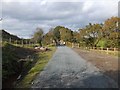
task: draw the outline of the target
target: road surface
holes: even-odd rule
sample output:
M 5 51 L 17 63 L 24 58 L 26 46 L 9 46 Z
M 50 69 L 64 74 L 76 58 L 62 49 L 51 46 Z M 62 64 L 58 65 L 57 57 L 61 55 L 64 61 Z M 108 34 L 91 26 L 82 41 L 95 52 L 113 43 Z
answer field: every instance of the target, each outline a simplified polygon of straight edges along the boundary
M 49 62 L 41 73 L 39 74 L 38 75 L 33 82 L 32 88 L 113 88 L 117 87 L 117 85 L 112 79 L 107 76 L 103 75 L 95 66 L 83 59 L 75 52 L 71 49 L 65 46 L 59 46 L 56 51 L 55 53 Z

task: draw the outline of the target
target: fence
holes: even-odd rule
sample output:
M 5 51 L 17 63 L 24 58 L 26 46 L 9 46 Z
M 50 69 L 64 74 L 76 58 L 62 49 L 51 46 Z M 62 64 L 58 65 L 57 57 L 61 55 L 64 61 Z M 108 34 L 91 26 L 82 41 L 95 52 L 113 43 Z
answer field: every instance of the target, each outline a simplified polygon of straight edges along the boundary
M 10 38 L 8 39 L 3 39 L 2 42 L 7 42 L 12 44 L 16 46 L 23 46 L 21 47 L 28 46 L 34 46 L 35 44 L 36 43 L 29 41 L 31 40 L 27 40 L 23 39 L 17 40 Z
M 78 43 L 72 43 L 72 48 L 79 48 L 88 50 L 92 50 L 97 51 L 104 52 L 108 54 L 112 54 L 117 55 L 120 53 L 118 53 L 120 50 L 119 48 L 110 48 L 96 47 L 80 47 L 80 44 Z

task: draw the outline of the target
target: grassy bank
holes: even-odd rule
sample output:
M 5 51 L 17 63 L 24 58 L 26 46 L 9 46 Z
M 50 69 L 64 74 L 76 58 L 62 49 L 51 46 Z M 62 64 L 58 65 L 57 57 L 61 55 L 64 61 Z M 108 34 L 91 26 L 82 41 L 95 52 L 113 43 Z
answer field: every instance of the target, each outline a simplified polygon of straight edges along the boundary
M 50 51 L 43 52 L 39 52 L 38 55 L 38 57 L 36 59 L 37 62 L 35 64 L 29 71 L 27 74 L 17 86 L 17 87 L 22 88 L 29 88 L 30 87 L 32 82 L 35 78 L 37 74 L 41 72 L 45 66 L 49 61 L 56 49 L 55 47 L 49 47 L 50 49 Z
M 28 64 L 32 63 L 28 60 L 29 61 L 22 63 L 18 61 L 21 59 L 26 59 L 28 55 L 32 55 L 36 53 L 37 52 L 33 49 L 30 49 L 21 47 L 15 46 L 6 42 L 7 43 L 3 43 L 2 46 L 2 79 L 3 85 L 2 83 L 3 88 L 9 88 L 14 86 L 12 84 L 19 74 L 23 72 L 23 68 L 25 68 L 24 70 L 28 69 L 29 67 L 27 66 L 31 66 Z

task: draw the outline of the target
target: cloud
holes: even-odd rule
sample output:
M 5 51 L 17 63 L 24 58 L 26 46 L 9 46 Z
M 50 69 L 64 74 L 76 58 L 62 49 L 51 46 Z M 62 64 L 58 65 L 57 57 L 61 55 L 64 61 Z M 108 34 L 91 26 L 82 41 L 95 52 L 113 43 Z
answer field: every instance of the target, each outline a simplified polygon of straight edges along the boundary
M 35 0 L 37 1 L 29 0 L 17 0 L 17 2 L 13 0 L 6 0 L 2 2 L 2 10 L 3 24 L 2 22 L 3 27 L 2 28 L 8 31 L 21 37 L 27 38 L 31 36 L 37 27 L 42 27 L 46 33 L 51 27 L 54 27 L 58 25 L 63 25 L 73 30 L 76 30 L 83 27 L 87 24 L 91 22 L 94 23 L 101 23 L 108 18 L 112 17 L 113 16 L 117 16 L 118 14 L 118 0 L 114 0 L 114 2 L 111 0 L 98 1 L 100 2 L 93 0 L 85 0 L 87 1 L 82 0 L 81 2 L 76 2 L 72 0 L 71 1 L 65 0 L 61 2 L 57 2 L 56 0 L 39 0 L 41 1 Z

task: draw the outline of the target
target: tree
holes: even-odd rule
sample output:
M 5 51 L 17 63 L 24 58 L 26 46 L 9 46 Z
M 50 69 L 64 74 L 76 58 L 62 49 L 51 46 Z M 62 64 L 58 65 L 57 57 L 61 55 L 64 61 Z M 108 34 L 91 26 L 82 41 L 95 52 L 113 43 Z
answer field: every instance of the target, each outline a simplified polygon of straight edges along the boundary
M 48 33 L 45 34 L 43 38 L 43 43 L 46 45 L 53 43 L 54 38 L 53 34 L 53 30 L 55 29 L 51 28 Z
M 73 38 L 73 31 L 70 30 L 70 29 L 63 27 L 59 29 L 60 33 L 60 39 L 66 42 L 69 41 L 67 42 L 72 42 Z
M 103 26 L 103 31 L 104 37 L 108 40 L 110 40 L 108 41 L 112 43 L 110 44 L 111 46 L 109 47 L 118 47 L 120 42 L 120 38 L 119 33 L 120 31 L 117 24 L 118 24 L 118 22 L 120 19 L 120 18 L 116 17 L 111 17 L 111 18 L 106 20 Z
M 53 37 L 56 43 L 57 44 L 60 40 L 60 33 L 59 28 L 60 30 L 61 26 L 56 26 L 58 27 L 55 27 L 53 31 L 53 36 L 55 37 Z
M 106 20 L 104 23 L 105 24 L 93 24 L 89 23 L 89 25 L 88 25 L 84 28 L 83 29 L 79 29 L 80 38 L 80 42 L 82 42 L 86 43 L 87 47 L 88 45 L 93 46 L 99 46 L 104 47 L 102 46 L 107 47 L 118 47 L 120 43 L 120 38 L 119 33 L 120 31 L 118 23 L 119 24 L 118 20 L 119 22 L 120 18 L 116 17 L 111 17 L 111 18 Z
M 79 43 L 80 41 L 80 35 L 78 31 L 74 31 L 73 34 L 73 38 L 74 42 L 75 42 Z
M 36 30 L 33 36 L 33 41 L 37 43 L 39 43 L 40 46 L 42 46 L 42 42 L 44 31 L 43 33 L 43 29 L 38 27 L 37 29 L 36 27 Z
M 93 24 L 89 23 L 90 24 L 85 27 L 85 28 L 78 30 L 81 32 L 79 32 L 81 36 L 82 41 L 85 43 L 86 43 L 87 46 L 93 46 L 91 47 L 96 46 L 97 42 L 97 40 L 101 39 L 100 38 L 100 35 L 102 26 L 99 24 Z

